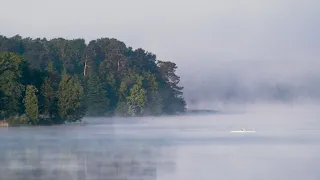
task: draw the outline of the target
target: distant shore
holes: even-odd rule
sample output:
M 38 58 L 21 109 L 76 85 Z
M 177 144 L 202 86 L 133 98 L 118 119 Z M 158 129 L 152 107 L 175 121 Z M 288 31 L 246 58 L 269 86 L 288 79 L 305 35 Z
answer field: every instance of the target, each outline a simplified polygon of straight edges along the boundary
M 191 114 L 215 114 L 220 112 L 218 110 L 204 109 L 191 109 L 189 110 L 188 110 L 184 113 L 188 115 Z

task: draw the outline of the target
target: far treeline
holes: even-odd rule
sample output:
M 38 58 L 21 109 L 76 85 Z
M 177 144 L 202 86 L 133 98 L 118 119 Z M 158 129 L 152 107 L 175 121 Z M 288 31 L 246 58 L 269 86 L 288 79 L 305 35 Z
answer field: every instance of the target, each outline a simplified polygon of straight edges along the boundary
M 84 39 L 67 40 L 62 38 L 56 38 L 51 40 L 26 38 L 17 35 L 10 38 L 0 35 L 0 119 L 13 124 L 60 124 L 66 122 L 73 122 L 81 120 L 85 115 L 90 116 L 150 116 L 166 114 L 177 114 L 185 112 L 185 102 L 182 91 L 183 87 L 179 86 L 180 77 L 175 74 L 177 66 L 174 62 L 157 60 L 156 55 L 139 48 L 134 50 L 123 43 L 115 39 L 104 38 L 93 40 L 86 44 Z

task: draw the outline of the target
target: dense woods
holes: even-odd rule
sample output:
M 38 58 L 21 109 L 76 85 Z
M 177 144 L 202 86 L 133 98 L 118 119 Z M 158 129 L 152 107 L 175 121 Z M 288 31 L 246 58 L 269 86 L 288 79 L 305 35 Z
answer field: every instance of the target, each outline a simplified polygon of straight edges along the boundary
M 183 87 L 179 86 L 180 77 L 174 73 L 178 67 L 174 62 L 157 60 L 156 55 L 140 48 L 135 50 L 127 46 L 122 42 L 115 39 L 103 38 L 90 41 L 87 45 L 84 39 L 67 40 L 62 38 L 58 38 L 50 40 L 42 39 L 23 38 L 18 35 L 10 38 L 0 36 L 0 119 L 4 119 L 11 123 L 40 124 L 56 124 L 81 120 L 83 116 L 137 116 L 171 114 L 181 113 L 185 111 L 185 103 L 182 91 Z

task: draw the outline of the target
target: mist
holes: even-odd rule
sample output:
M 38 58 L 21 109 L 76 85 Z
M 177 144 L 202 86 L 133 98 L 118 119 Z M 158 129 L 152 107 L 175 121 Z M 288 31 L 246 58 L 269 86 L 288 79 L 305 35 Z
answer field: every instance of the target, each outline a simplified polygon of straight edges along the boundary
M 230 0 L 224 1 L 220 0 L 210 1 L 206 0 L 192 1 L 150 1 L 142 0 L 133 2 L 124 0 L 115 2 L 97 0 L 89 1 L 47 1 L 33 0 L 28 2 L 19 0 L 11 1 L 0 0 L 1 4 L 7 5 L 0 13 L 1 33 L 7 36 L 18 34 L 24 37 L 44 37 L 49 38 L 62 37 L 70 39 L 75 38 L 84 38 L 88 42 L 93 39 L 104 37 L 116 38 L 135 48 L 142 47 L 156 54 L 159 60 L 168 60 L 177 63 L 178 73 L 181 77 L 181 83 L 184 87 L 185 98 L 190 105 L 201 102 L 244 103 L 278 101 L 284 102 L 293 101 L 318 101 L 320 88 L 317 84 L 320 78 L 318 69 L 320 53 L 320 2 L 316 0 L 296 1 L 282 0 L 254 1 L 248 0 L 240 1 Z
M 267 105 L 242 106 L 241 112 L 225 113 L 189 116 L 191 115 L 165 117 L 121 118 L 107 118 L 103 117 L 95 118 L 84 118 L 85 126 L 71 125 L 44 127 L 16 127 L 4 129 L 0 129 L 0 167 L 1 177 L 5 179 L 20 179 L 63 180 L 67 179 L 92 180 L 126 179 L 161 180 L 191 180 L 196 179 L 209 180 L 213 178 L 222 179 L 290 179 L 294 180 L 307 179 L 318 179 L 320 175 L 318 171 L 320 143 L 319 136 L 319 105 L 282 105 L 271 104 Z M 249 130 L 255 130 L 257 133 L 229 133 L 242 128 Z
M 68 179 L 91 180 L 103 179 L 188 180 L 237 179 L 241 180 L 260 179 L 318 180 L 320 176 L 319 170 L 320 162 L 319 113 L 320 83 L 320 0 L 242 0 L 199 0 L 195 1 L 171 0 L 154 1 L 138 0 L 103 1 L 61 0 L 50 1 L 42 0 L 0 0 L 2 7 L 0 14 L 1 34 L 9 37 L 18 34 L 24 37 L 41 38 L 83 38 L 87 41 L 103 37 L 117 38 L 135 49 L 141 47 L 157 55 L 157 59 L 176 63 L 188 109 L 210 109 L 218 110 L 214 113 L 173 116 L 124 118 L 114 117 L 84 118 L 81 125 L 77 124 L 43 127 L 12 127 L 0 129 L 0 177 L 6 179 L 27 179 L 64 180 Z M 256 131 L 256 133 L 231 133 L 231 131 L 243 129 Z

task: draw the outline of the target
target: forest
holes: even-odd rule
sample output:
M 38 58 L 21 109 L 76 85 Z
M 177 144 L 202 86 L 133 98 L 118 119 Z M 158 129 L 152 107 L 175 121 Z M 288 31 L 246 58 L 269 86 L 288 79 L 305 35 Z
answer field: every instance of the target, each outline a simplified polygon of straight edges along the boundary
M 114 38 L 103 38 L 92 40 L 88 43 L 83 39 L 72 39 L 56 38 L 49 40 L 45 38 L 25 38 L 18 35 L 11 37 L 0 36 L 0 120 L 4 120 L 12 124 L 49 125 L 80 121 L 85 116 L 103 116 L 107 117 L 116 116 L 152 116 L 180 114 L 186 111 L 186 103 L 183 97 L 183 87 L 179 85 L 180 78 L 176 73 L 177 66 L 174 62 L 158 60 L 156 55 L 141 48 L 135 49 Z

